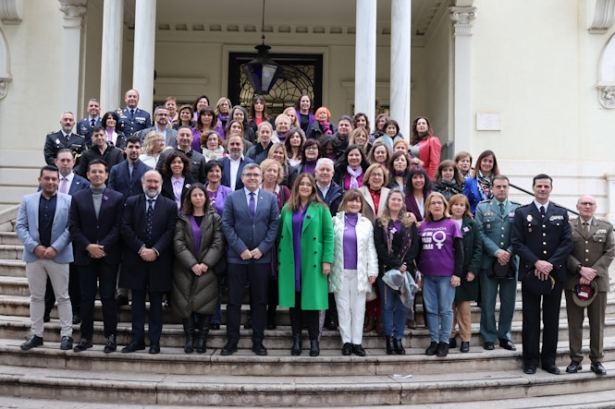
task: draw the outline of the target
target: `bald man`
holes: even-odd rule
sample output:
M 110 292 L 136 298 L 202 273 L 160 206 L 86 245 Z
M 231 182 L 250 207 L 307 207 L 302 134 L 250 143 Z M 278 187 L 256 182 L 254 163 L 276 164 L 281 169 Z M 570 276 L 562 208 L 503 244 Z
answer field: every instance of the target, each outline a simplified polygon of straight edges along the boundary
M 601 362 L 604 356 L 603 351 L 603 341 L 607 295 L 609 288 L 609 267 L 615 256 L 615 244 L 612 224 L 606 221 L 595 217 L 597 206 L 595 198 L 585 194 L 579 198 L 576 205 L 580 217 L 570 221 L 574 243 L 574 248 L 567 260 L 567 279 L 565 285 L 565 294 L 569 333 L 569 342 L 571 362 L 566 371 L 570 373 L 575 373 L 581 370 L 584 311 L 587 310 L 590 329 L 590 350 L 589 357 L 591 362 L 590 369 L 597 375 L 606 375 L 606 371 Z M 594 283 L 598 294 L 585 308 L 576 304 L 574 298 L 575 286 L 579 283 L 583 285 Z

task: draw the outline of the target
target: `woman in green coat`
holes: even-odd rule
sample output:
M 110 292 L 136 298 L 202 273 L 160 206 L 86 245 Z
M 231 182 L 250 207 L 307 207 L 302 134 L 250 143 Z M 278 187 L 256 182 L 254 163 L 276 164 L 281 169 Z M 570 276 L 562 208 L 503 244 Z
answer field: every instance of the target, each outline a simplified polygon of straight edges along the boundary
M 334 252 L 334 239 L 331 215 L 326 205 L 318 196 L 314 179 L 310 174 L 302 173 L 296 179 L 288 202 L 281 211 L 278 238 L 278 259 L 279 269 L 278 273 L 279 307 L 290 307 L 290 316 L 293 338 L 292 355 L 301 355 L 301 332 L 303 323 L 307 324 L 310 341 L 310 356 L 318 356 L 320 351 L 318 339 L 319 331 L 319 311 L 328 309 L 328 279 Z
M 459 322 L 459 330 L 461 341 L 460 351 L 464 353 L 469 351 L 469 343 L 471 336 L 471 311 L 470 302 L 477 300 L 479 289 L 478 274 L 481 261 L 482 247 L 482 242 L 477 223 L 474 221 L 470 212 L 470 204 L 466 196 L 462 194 L 456 194 L 450 198 L 449 205 L 450 210 L 453 220 L 459 222 L 463 238 L 464 260 L 460 286 L 456 288 L 455 299 L 453 303 L 453 311 L 454 315 L 452 331 L 448 345 L 452 348 L 456 347 L 456 330 L 454 330 Z

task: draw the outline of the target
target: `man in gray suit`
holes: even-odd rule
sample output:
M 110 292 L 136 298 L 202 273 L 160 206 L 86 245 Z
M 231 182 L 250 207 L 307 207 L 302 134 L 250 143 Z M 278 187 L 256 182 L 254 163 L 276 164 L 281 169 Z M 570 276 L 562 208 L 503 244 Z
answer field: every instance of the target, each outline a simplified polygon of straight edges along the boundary
M 514 256 L 511 241 L 511 228 L 515 210 L 521 204 L 513 202 L 508 199 L 509 187 L 509 179 L 503 175 L 496 175 L 493 182 L 493 198 L 482 202 L 478 204 L 475 217 L 478 224 L 483 244 L 483 255 L 480 273 L 481 292 L 482 300 L 480 331 L 484 344 L 484 349 L 493 350 L 495 346 L 496 336 L 501 347 L 510 350 L 517 350 L 511 339 L 511 327 L 515 306 L 517 286 L 518 257 Z M 500 305 L 499 324 L 496 328 L 495 309 L 499 286 Z M 501 266 L 501 271 L 509 271 L 508 276 L 503 277 L 496 275 L 497 265 Z
M 606 375 L 606 370 L 601 362 L 604 358 L 603 341 L 607 296 L 609 289 L 609 267 L 615 256 L 615 244 L 612 224 L 604 220 L 599 219 L 594 216 L 597 207 L 595 198 L 591 196 L 583 196 L 578 199 L 576 207 L 581 217 L 570 221 L 574 244 L 574 248 L 567 260 L 567 277 L 565 287 L 566 306 L 569 331 L 569 340 L 571 363 L 566 370 L 569 374 L 581 371 L 584 312 L 586 308 L 590 330 L 590 370 L 598 375 Z M 587 307 L 577 305 L 574 299 L 574 289 L 577 284 L 588 285 L 594 283 L 597 294 Z
M 24 246 L 23 259 L 26 263 L 26 270 L 31 300 L 30 304 L 31 336 L 20 346 L 22 350 L 27 350 L 43 345 L 43 339 L 46 283 L 49 276 L 57 299 L 62 339 L 60 348 L 65 351 L 73 348 L 72 329 L 72 310 L 68 292 L 69 272 L 69 263 L 73 262 L 73 253 L 68 224 L 68 219 L 71 203 L 71 196 L 58 192 L 59 172 L 55 166 L 47 165 L 41 169 L 38 180 L 41 186 L 41 191 L 24 197 L 20 206 L 15 227 L 16 232 Z
M 158 106 L 154 112 L 154 126 L 140 130 L 135 134 L 139 136 L 142 145 L 144 145 L 145 137 L 152 131 L 158 131 L 165 137 L 165 145 L 175 148 L 177 147 L 177 141 L 176 139 L 177 131 L 168 126 L 169 122 L 169 112 L 167 108 L 163 106 Z
M 276 196 L 259 188 L 263 177 L 260 168 L 256 163 L 249 163 L 243 168 L 242 179 L 244 187 L 231 193 L 226 197 L 222 221 L 222 228 L 228 245 L 227 250 L 229 299 L 227 307 L 227 343 L 221 351 L 221 356 L 231 355 L 237 351 L 237 345 L 240 338 L 239 328 L 240 324 L 242 298 L 247 280 L 249 282 L 253 333 L 252 338 L 253 345 L 252 350 L 256 355 L 267 355 L 267 351 L 263 344 L 264 334 L 267 318 L 266 310 L 268 285 L 273 247 L 277 234 L 279 219 L 279 212 Z

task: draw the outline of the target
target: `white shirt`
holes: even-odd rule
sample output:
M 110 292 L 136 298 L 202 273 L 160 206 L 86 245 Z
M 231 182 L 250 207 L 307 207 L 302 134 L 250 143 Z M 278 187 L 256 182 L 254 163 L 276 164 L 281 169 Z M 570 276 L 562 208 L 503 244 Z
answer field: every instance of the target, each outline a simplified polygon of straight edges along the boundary
M 544 207 L 545 213 L 547 213 L 550 202 L 548 201 L 544 204 L 540 204 L 539 202 L 535 201 L 534 202 L 535 206 L 537 207 L 538 211 L 540 211 L 540 207 Z
M 236 183 L 239 167 L 243 158 L 243 156 L 242 156 L 236 160 L 234 160 L 230 157 L 229 156 L 230 164 L 230 187 L 232 191 L 236 191 Z

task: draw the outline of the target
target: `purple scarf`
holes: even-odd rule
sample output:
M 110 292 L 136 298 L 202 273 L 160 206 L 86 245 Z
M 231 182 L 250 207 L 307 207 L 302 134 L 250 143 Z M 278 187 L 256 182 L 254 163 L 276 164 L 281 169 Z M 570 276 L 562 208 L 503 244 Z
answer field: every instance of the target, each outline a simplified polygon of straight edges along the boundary
M 194 215 L 191 215 L 190 218 L 192 230 L 194 241 L 194 254 L 198 262 L 200 244 L 201 238 L 201 230 L 195 219 Z M 204 217 L 203 220 L 201 223 L 205 222 L 204 221 Z

